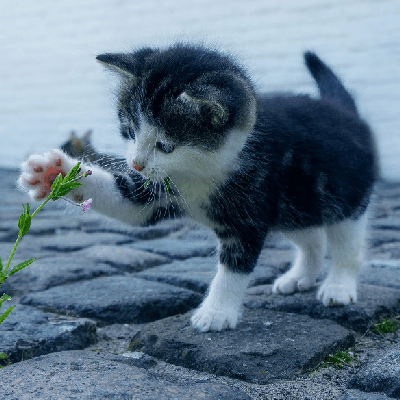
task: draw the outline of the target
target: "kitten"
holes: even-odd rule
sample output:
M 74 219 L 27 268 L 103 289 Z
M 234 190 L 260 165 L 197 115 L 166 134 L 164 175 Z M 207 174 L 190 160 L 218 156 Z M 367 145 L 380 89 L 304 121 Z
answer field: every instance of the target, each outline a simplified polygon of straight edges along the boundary
M 358 116 L 353 99 L 330 69 L 313 53 L 305 53 L 306 64 L 320 87 L 321 99 L 313 99 L 307 96 L 276 96 L 257 94 L 246 72 L 230 57 L 205 47 L 177 44 L 165 50 L 146 48 L 127 54 L 102 54 L 96 59 L 118 73 L 121 79 L 118 102 L 118 111 L 121 133 L 127 144 L 127 161 L 132 169 L 127 173 L 112 173 L 93 167 L 93 175 L 69 196 L 74 199 L 91 197 L 97 211 L 131 224 L 150 224 L 167 217 L 178 217 L 186 214 L 213 230 L 219 241 L 219 260 L 217 273 L 211 284 L 206 298 L 191 318 L 193 326 L 201 331 L 218 331 L 236 326 L 246 288 L 268 232 L 283 231 L 297 246 L 298 254 L 290 270 L 275 281 L 272 292 L 284 294 L 307 290 L 314 286 L 329 242 L 333 265 L 327 277 L 318 290 L 317 296 L 325 306 L 349 304 L 357 300 L 357 273 L 360 266 L 369 199 L 377 176 L 377 161 L 373 137 L 368 127 Z M 23 164 L 20 185 L 29 190 L 32 198 L 40 199 L 48 194 L 47 170 L 68 171 L 76 162 L 58 149 L 42 156 L 33 156 Z M 82 165 L 82 173 L 89 168 Z
M 107 170 L 127 172 L 129 168 L 126 162 L 126 159 L 109 154 L 103 154 L 96 151 L 91 142 L 92 131 L 88 130 L 82 137 L 78 137 L 74 131 L 71 131 L 69 138 L 64 144 L 60 146 L 61 150 L 66 154 L 70 156 L 78 159 L 83 162 L 91 163 L 99 166 Z

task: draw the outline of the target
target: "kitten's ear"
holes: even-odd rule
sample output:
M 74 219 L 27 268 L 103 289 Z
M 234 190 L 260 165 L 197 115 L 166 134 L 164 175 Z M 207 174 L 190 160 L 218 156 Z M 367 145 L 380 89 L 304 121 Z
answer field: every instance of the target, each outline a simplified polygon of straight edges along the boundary
M 185 92 L 182 92 L 177 98 L 177 100 L 182 102 L 187 105 L 193 109 L 198 113 L 207 113 L 210 117 L 210 121 L 213 127 L 217 128 L 223 126 L 228 121 L 229 117 L 229 113 L 228 109 L 219 102 L 215 100 L 198 98 L 191 96 Z
M 118 73 L 121 77 L 129 79 L 135 78 L 136 72 L 129 55 L 120 53 L 107 53 L 96 56 L 96 60 L 100 62 L 107 68 L 113 71 Z
M 141 74 L 147 57 L 154 53 L 155 50 L 148 48 L 144 48 L 134 53 L 107 53 L 96 56 L 96 60 L 97 60 L 107 67 L 107 68 L 116 72 L 122 77 L 126 79 L 138 78 Z
M 77 138 L 75 131 L 72 130 L 70 133 L 69 140 L 73 140 Z
M 83 139 L 85 139 L 89 141 L 90 141 L 92 133 L 92 130 L 90 129 L 84 134 Z

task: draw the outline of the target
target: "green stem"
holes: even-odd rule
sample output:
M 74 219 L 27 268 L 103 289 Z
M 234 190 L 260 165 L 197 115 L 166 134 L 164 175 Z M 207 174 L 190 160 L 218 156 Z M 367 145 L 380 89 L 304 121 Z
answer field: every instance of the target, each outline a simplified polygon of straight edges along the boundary
M 11 252 L 6 265 L 3 272 L 3 277 L 5 277 L 7 276 L 7 272 L 13 257 L 16 251 L 18 245 L 22 237 L 21 235 L 18 235 L 17 239 Z M 31 216 L 32 219 L 44 206 L 51 198 L 51 193 L 46 199 L 34 212 Z

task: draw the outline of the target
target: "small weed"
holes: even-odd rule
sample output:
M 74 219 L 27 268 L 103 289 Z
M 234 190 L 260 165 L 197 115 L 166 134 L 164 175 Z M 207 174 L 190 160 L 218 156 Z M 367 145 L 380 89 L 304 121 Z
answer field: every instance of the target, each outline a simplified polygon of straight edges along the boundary
M 4 353 L 0 353 L 0 369 L 3 368 L 5 368 L 3 367 L 11 364 L 11 362 L 9 360 L 8 356 Z
M 382 320 L 376 323 L 374 327 L 374 331 L 379 334 L 384 335 L 388 333 L 393 333 L 399 329 L 400 327 L 400 323 L 394 319 L 382 319 Z
M 353 361 L 354 357 L 353 353 L 348 351 L 337 351 L 336 353 L 332 355 L 333 354 L 328 355 L 325 359 L 322 366 L 325 368 L 332 366 L 335 368 L 340 369 L 349 364 Z

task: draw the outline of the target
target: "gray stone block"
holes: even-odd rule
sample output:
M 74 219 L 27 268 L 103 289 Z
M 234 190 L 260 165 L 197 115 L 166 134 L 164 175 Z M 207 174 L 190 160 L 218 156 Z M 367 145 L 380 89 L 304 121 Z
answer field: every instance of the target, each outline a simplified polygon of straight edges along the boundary
M 139 250 L 129 245 L 124 246 L 118 245 L 96 245 L 75 253 L 74 257 L 78 259 L 82 257 L 96 262 L 105 263 L 117 268 L 125 272 L 138 272 L 162 264 L 170 262 L 170 259 L 163 256 L 146 251 Z
M 79 349 L 83 349 L 96 342 L 96 330 L 95 323 L 87 319 L 66 317 L 44 312 L 28 306 L 17 305 L 16 307 L 0 326 L 0 353 L 4 352 L 13 363 L 57 351 Z
M 32 238 L 31 240 L 35 241 L 45 250 L 50 250 L 58 252 L 68 252 L 80 250 L 95 245 L 112 245 L 125 243 L 131 241 L 126 235 L 111 233 L 101 232 L 94 234 L 90 234 L 86 232 L 73 230 L 75 231 L 69 231 L 62 234 L 57 234 L 53 236 L 44 238 Z
M 191 291 L 161 283 L 148 281 L 130 276 L 116 276 L 95 279 L 57 287 L 24 296 L 21 300 L 21 304 L 36 306 L 48 311 L 56 312 L 68 315 L 97 319 L 101 324 L 124 323 L 143 323 L 185 312 L 197 306 L 201 300 L 201 295 Z
M 359 391 L 353 390 L 351 390 L 343 396 L 338 399 L 339 400 L 386 400 L 389 398 L 385 395 L 376 393 L 367 393 Z
M 382 392 L 392 398 L 400 399 L 400 344 L 396 344 L 394 348 L 390 349 L 385 353 L 376 358 L 366 365 L 353 377 L 349 383 L 349 387 L 359 389 L 368 392 Z
M 361 269 L 360 274 L 360 281 L 373 285 L 376 285 L 400 289 L 400 259 L 380 259 L 376 258 L 367 262 L 367 264 Z M 400 244 L 396 244 L 396 249 L 392 249 L 400 253 Z
M 271 294 L 271 286 L 267 285 L 248 289 L 245 304 L 248 308 L 265 309 L 302 314 L 308 315 L 313 318 L 333 320 L 339 324 L 358 331 L 365 331 L 370 327 L 372 322 L 382 318 L 397 315 L 400 302 L 400 291 L 388 288 L 370 285 L 360 285 L 358 293 L 359 298 L 357 303 L 352 305 L 344 306 L 324 307 L 321 302 L 317 300 L 315 291 L 296 293 L 289 295 L 283 295 Z
M 213 240 L 201 240 L 195 241 L 191 240 L 168 238 L 166 238 L 133 243 L 132 246 L 139 249 L 152 252 L 175 259 L 183 259 L 195 257 L 207 257 L 216 253 L 216 242 Z
M 181 287 L 198 292 L 203 293 L 206 291 L 210 283 L 216 272 L 216 263 L 217 261 L 215 257 L 197 257 L 179 261 L 175 261 L 169 264 L 159 266 L 141 272 L 136 275 L 139 277 L 148 280 L 162 282 Z
M 206 292 L 209 285 L 216 273 L 217 257 L 195 257 L 180 261 L 175 261 L 169 264 L 163 265 L 146 270 L 136 275 L 144 279 L 163 282 L 176 286 L 182 287 L 202 293 Z M 277 274 L 277 270 L 283 266 L 278 260 L 274 266 L 274 257 L 270 256 L 268 262 L 262 261 L 256 268 L 252 276 L 250 286 L 261 285 L 273 282 Z M 275 252 L 269 251 L 273 254 Z
M 306 316 L 284 313 L 278 313 L 267 310 L 246 310 L 236 329 L 217 332 L 199 333 L 190 326 L 189 315 L 181 315 L 150 323 L 132 338 L 129 349 L 135 351 L 140 351 L 170 363 L 201 371 L 261 384 L 265 384 L 277 379 L 293 379 L 301 373 L 317 365 L 326 355 L 339 349 L 349 348 L 354 342 L 354 337 L 349 331 L 331 321 L 314 320 Z
M 43 258 L 37 260 L 26 268 L 9 277 L 1 289 L 11 295 L 20 295 L 45 290 L 51 287 L 88 279 L 104 276 L 116 275 L 122 273 L 117 269 L 107 264 L 73 255 L 68 256 L 54 256 Z
M 146 400 L 197 399 L 212 400 L 250 400 L 249 396 L 242 391 L 224 383 L 217 383 L 196 379 L 159 374 L 136 366 L 133 359 L 107 354 L 98 354 L 86 351 L 68 351 L 39 357 L 0 369 L 0 398 L 10 400 L 27 400 L 36 399 L 57 400 L 61 399 L 98 400 L 112 399 L 121 400 L 135 399 Z

